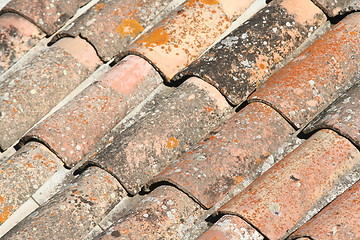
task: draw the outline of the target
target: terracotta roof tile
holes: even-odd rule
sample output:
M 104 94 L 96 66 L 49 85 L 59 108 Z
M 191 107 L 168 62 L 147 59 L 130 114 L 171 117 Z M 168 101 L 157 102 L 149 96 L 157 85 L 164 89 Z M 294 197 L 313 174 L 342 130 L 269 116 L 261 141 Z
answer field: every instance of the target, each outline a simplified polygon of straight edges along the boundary
M 113 207 L 118 202 L 127 194 L 121 187 L 117 180 L 109 174 L 98 168 L 92 167 L 78 177 L 74 182 L 69 185 L 62 191 L 55 195 L 46 205 L 39 208 L 21 222 L 3 237 L 6 239 L 80 239 L 86 235 Z
M 24 18 L 18 15 L 10 13 L 7 13 L 0 15 L 0 74 L 1 74 L 14 64 L 20 57 L 37 43 L 44 35 L 36 26 Z
M 230 107 L 222 96 L 211 86 L 201 80 L 193 77 L 175 89 L 170 88 L 166 88 L 160 93 L 156 95 L 154 99 L 147 103 L 135 118 L 136 120 L 130 127 L 124 126 L 112 131 L 111 135 L 105 138 L 109 140 L 106 146 L 97 153 L 89 161 L 113 173 L 121 182 L 124 187 L 132 194 L 137 193 L 140 189 L 150 178 L 158 173 L 165 168 L 168 164 L 200 139 L 223 120 L 225 116 L 229 114 Z
M 83 15 L 76 20 L 71 28 L 60 33 L 62 35 L 80 36 L 88 40 L 95 48 L 102 59 L 106 61 L 113 57 L 120 52 L 146 28 L 152 23 L 152 22 L 171 1 L 172 0 L 124 0 L 101 0 Z
M 360 147 L 360 85 L 357 84 L 344 94 L 313 120 L 304 130 L 305 133 L 308 133 L 318 129 L 324 128 L 328 128 L 332 129 L 345 136 L 350 140 L 357 146 Z
M 294 230 L 294 226 L 303 220 L 307 213 L 316 209 L 324 207 L 328 202 L 328 192 L 337 187 L 349 175 L 355 175 L 352 181 L 359 179 L 360 153 L 349 141 L 330 130 L 321 130 L 315 134 L 307 141 L 279 162 L 258 178 L 243 191 L 229 202 L 219 209 L 222 212 L 235 214 L 245 219 L 255 227 L 269 239 L 277 239 L 285 237 Z
M 322 37 L 315 42 L 290 63 L 281 69 L 265 82 L 263 86 L 250 96 L 251 101 L 261 101 L 265 102 L 273 107 L 283 114 L 283 116 L 296 126 L 300 127 L 312 118 L 320 111 L 333 101 L 357 81 L 355 76 L 359 70 L 360 46 L 358 43 L 360 40 L 360 26 L 359 21 L 360 17 L 360 13 L 354 13 L 344 19 Z
M 197 239 L 198 240 L 250 240 L 248 239 L 255 240 L 263 240 L 264 238 L 259 232 L 245 221 L 237 216 L 231 215 L 225 215 L 218 220 L 214 225 Z
M 360 8 L 357 0 L 334 1 L 326 0 L 244 0 L 115 0 L 37 1 L 0 0 L 0 17 L 2 60 L 0 82 L 0 152 L 0 175 L 0 239 L 7 239 L 185 239 L 283 239 L 296 232 L 291 238 L 314 239 L 323 233 L 323 238 L 358 239 L 358 192 L 360 168 L 358 103 L 359 87 L 359 13 L 350 13 Z
M 13 12 L 25 17 L 35 24 L 44 32 L 48 35 L 55 33 L 61 27 L 74 15 L 79 8 L 89 2 L 91 0 L 75 0 L 71 1 L 71 5 L 68 0 L 59 0 L 55 1 L 51 0 L 11 0 L 2 10 L 2 12 Z
M 314 240 L 327 239 L 347 240 L 350 239 L 359 239 L 360 237 L 360 182 L 358 182 L 348 190 L 342 194 L 322 210 L 313 218 L 296 231 L 289 239 L 298 239 L 302 236 L 307 236 Z
M 331 17 L 334 17 L 340 14 L 345 14 L 343 13 L 348 12 L 360 9 L 360 2 L 357 0 L 313 0 L 315 4 L 317 4 L 325 13 Z
M 238 185 L 242 185 L 246 187 L 248 182 L 251 182 L 261 175 L 265 160 L 279 148 L 286 140 L 294 130 L 277 112 L 264 104 L 256 103 L 247 106 L 223 124 L 214 130 L 201 141 L 192 149 L 165 169 L 162 173 L 152 179 L 149 184 L 161 181 L 167 181 L 174 184 L 194 198 L 207 209 L 211 207 L 220 200 L 232 189 Z
M 162 81 L 160 75 L 155 71 L 151 65 L 141 58 L 136 56 L 128 56 L 120 62 L 96 82 L 88 87 L 72 101 L 35 127 L 26 135 L 25 140 L 34 138 L 38 139 L 47 144 L 64 162 L 68 167 L 72 167 L 94 148 L 95 144 L 123 118 L 128 113 L 153 91 Z
M 35 193 L 37 189 L 43 185 L 57 170 L 58 168 L 62 167 L 62 162 L 51 152 L 47 148 L 40 144 L 35 142 L 30 143 L 25 145 L 11 157 L 0 164 L 0 180 L 1 184 L 0 193 L 0 225 L 28 199 Z
M 1 122 L 0 127 L 0 149 L 5 150 L 13 144 L 28 130 L 85 79 L 95 68 L 95 64 L 99 62 L 95 52 L 87 43 L 80 39 L 62 39 L 58 44 L 45 50 L 11 74 L 2 80 L 0 84 L 0 92 L 3 96 L 0 100 L 0 118 Z M 71 44 L 76 46 L 67 46 Z M 76 50 L 71 49 L 76 47 Z M 70 42 L 65 44 L 63 42 Z
M 286 0 L 282 1 L 274 1 L 268 5 L 249 20 L 239 27 L 217 44 L 201 57 L 180 73 L 177 77 L 194 75 L 203 79 L 216 87 L 233 104 L 238 104 L 245 100 L 250 93 L 274 71 L 279 62 L 291 54 L 313 31 L 321 26 L 326 21 L 325 17 L 320 10 L 309 1 L 301 1 L 301 3 L 291 0 Z M 306 11 L 299 10 L 306 9 Z
M 143 55 L 148 59 L 162 72 L 166 79 L 170 80 L 178 71 L 185 67 L 199 55 L 219 37 L 239 15 L 249 7 L 254 0 L 247 0 L 239 2 L 231 0 L 211 1 L 202 1 L 186 0 L 175 12 L 152 29 L 139 38 L 135 43 L 129 46 L 130 49 Z
M 163 186 L 158 188 L 147 196 L 134 208 L 125 216 L 122 218 L 113 226 L 106 231 L 106 235 L 97 239 L 177 239 L 181 239 L 186 229 L 191 226 L 199 215 L 203 213 L 203 211 L 199 205 L 194 202 L 185 194 L 175 188 L 168 186 Z

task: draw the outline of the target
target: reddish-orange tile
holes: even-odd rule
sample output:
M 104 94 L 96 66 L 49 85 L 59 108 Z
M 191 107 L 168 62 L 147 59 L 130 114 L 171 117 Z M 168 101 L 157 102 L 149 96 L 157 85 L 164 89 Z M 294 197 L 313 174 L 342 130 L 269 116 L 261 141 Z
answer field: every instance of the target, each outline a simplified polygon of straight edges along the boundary
M 143 55 L 153 63 L 163 74 L 168 81 L 180 70 L 190 63 L 218 38 L 239 15 L 249 7 L 254 0 L 236 1 L 231 0 L 211 1 L 187 0 L 171 15 L 142 36 L 133 44 L 129 46 L 130 51 L 135 51 Z
M 290 236 L 290 239 L 298 239 L 303 236 L 311 237 L 314 240 L 321 240 L 334 239 L 339 240 L 360 239 L 360 182 L 357 182 L 356 184 L 337 198 L 322 210 L 319 213 Z
M 131 240 L 136 239 L 181 239 L 187 229 L 193 226 L 196 219 L 204 212 L 199 205 L 194 202 L 185 194 L 173 187 L 167 186 L 163 186 L 156 189 L 148 195 L 143 198 L 136 207 L 123 217 L 118 220 L 114 225 L 107 230 L 105 235 L 98 239 L 118 239 L 118 238 Z
M 263 240 L 264 238 L 258 231 L 242 219 L 237 216 L 231 215 L 225 215 L 218 220 L 214 225 L 203 234 L 196 240 Z
M 227 194 L 232 189 L 238 185 L 242 185 L 244 189 L 250 181 L 251 182 L 262 174 L 266 159 L 278 149 L 287 139 L 294 130 L 277 112 L 264 104 L 256 103 L 247 106 L 237 114 L 214 130 L 201 141 L 192 149 L 166 168 L 163 172 L 153 178 L 149 184 L 162 181 L 166 181 L 174 184 L 190 195 L 206 208 L 210 208 Z
M 24 18 L 18 15 L 11 13 L 5 13 L 0 16 L 0 74 L 1 74 L 14 64 L 18 59 L 38 42 L 44 35 L 36 26 Z
M 51 47 L 41 52 L 25 64 L 24 64 L 15 71 L 8 75 L 0 83 L 0 114 L 0 149 L 5 150 L 17 141 L 28 130 L 86 78 L 96 67 L 100 62 L 93 48 L 85 41 L 78 38 L 74 39 L 64 38 Z
M 312 33 L 326 21 L 325 16 L 311 1 L 283 0 L 285 1 L 273 1 L 249 20 L 236 29 L 197 60 L 177 75 L 173 80 L 187 76 L 198 76 L 216 87 L 233 104 L 239 104 L 264 81 L 272 73 L 282 60 L 287 57 L 308 38 L 308 36 Z
M 119 179 L 124 187 L 132 194 L 137 193 L 144 184 L 152 177 L 157 174 L 167 166 L 169 162 L 175 159 L 219 124 L 229 113 L 230 107 L 226 101 L 218 91 L 210 85 L 199 79 L 195 78 L 191 78 L 176 88 L 165 88 L 156 95 L 154 99 L 146 103 L 136 116 L 133 117 L 134 123 L 130 123 L 129 127 L 125 122 L 123 126 L 115 128 L 112 132 L 104 141 L 106 145 L 103 148 L 88 159 L 89 162 L 98 165 L 112 173 Z
M 162 78 L 151 65 L 141 58 L 136 56 L 128 56 L 120 62 L 103 76 L 99 81 L 91 85 L 87 88 L 73 100 L 38 125 L 27 134 L 24 140 L 35 138 L 40 140 L 48 145 L 64 162 L 68 167 L 72 167 L 82 159 L 85 155 L 89 153 L 98 141 L 109 131 L 128 113 L 144 99 L 162 82 Z
M 308 140 L 258 178 L 243 191 L 229 202 L 219 209 L 221 212 L 235 214 L 241 217 L 251 224 L 269 239 L 277 239 L 284 238 L 303 222 L 307 214 L 312 215 L 327 204 L 339 186 L 354 183 L 360 178 L 359 174 L 360 166 L 360 152 L 349 141 L 330 130 L 321 130 L 315 134 Z M 346 180 L 346 177 L 351 175 L 352 178 Z
M 101 0 L 83 15 L 78 18 L 70 29 L 60 33 L 60 35 L 67 35 L 76 36 L 80 35 L 89 41 L 96 49 L 100 57 L 105 61 L 107 61 L 127 47 L 129 43 L 137 37 L 145 28 L 149 26 L 152 22 L 164 9 L 172 0 Z
M 69 185 L 53 197 L 43 206 L 39 208 L 34 212 L 18 224 L 4 236 L 4 239 L 81 239 L 86 236 L 88 232 L 92 230 L 95 225 L 101 221 L 106 215 L 126 194 L 116 179 L 101 169 L 92 167 L 83 173 Z
M 71 3 L 67 0 L 56 0 L 58 1 L 50 0 L 11 0 L 2 10 L 2 12 L 13 12 L 25 17 L 35 24 L 44 32 L 48 35 L 52 34 L 62 27 L 77 11 L 79 8 L 89 2 L 91 0 L 75 0 L 71 1 Z
M 319 6 L 328 16 L 333 17 L 337 16 L 337 15 L 356 10 L 360 10 L 360 2 L 357 0 L 313 0 L 315 4 Z
M 298 127 L 300 127 L 315 116 L 315 115 L 338 97 L 357 81 L 355 76 L 359 70 L 360 48 L 360 13 L 354 13 L 347 17 L 338 24 L 321 38 L 315 42 L 299 56 L 286 66 L 278 71 L 265 82 L 263 86 L 250 96 L 251 101 L 261 101 L 265 102 L 273 107 L 283 114 L 285 118 Z
M 332 104 L 323 112 L 316 117 L 304 130 L 305 134 L 322 128 L 330 128 L 351 140 L 356 146 L 360 147 L 360 85 L 357 84 L 344 94 Z M 357 79 L 360 80 L 359 76 Z
M 0 180 L 1 184 L 0 193 L 0 225 L 26 201 L 40 187 L 63 165 L 60 159 L 57 158 L 54 154 L 41 144 L 35 142 L 31 142 L 22 147 L 21 149 L 8 159 L 0 163 Z

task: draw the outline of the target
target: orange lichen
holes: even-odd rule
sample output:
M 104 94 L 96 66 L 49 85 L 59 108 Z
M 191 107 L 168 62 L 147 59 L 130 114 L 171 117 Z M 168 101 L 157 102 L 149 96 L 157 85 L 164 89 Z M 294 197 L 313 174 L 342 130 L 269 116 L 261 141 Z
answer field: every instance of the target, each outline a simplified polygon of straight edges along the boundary
M 171 136 L 168 140 L 167 145 L 166 143 L 167 148 L 170 148 L 168 149 L 172 148 L 177 147 L 179 142 L 176 138 L 172 137 Z
M 10 207 L 3 207 L 3 211 L 4 212 L 0 213 L 0 223 L 4 223 L 8 218 L 11 215 L 10 210 L 14 209 L 13 208 L 13 206 L 8 206 Z
M 0 203 L 4 202 L 4 199 L 1 195 L 0 198 Z
M 121 34 L 121 37 L 130 36 L 135 37 L 139 34 L 144 30 L 144 27 L 134 19 L 123 19 L 120 25 L 118 25 L 115 31 L 120 34 Z
M 204 4 L 211 5 L 215 5 L 219 3 L 217 0 L 200 0 L 200 2 L 202 2 Z
M 150 47 L 154 45 L 162 45 L 168 42 L 169 41 L 168 37 L 169 37 L 167 32 L 165 31 L 163 27 L 160 27 L 152 32 L 143 36 L 139 41 L 139 43 L 145 43 L 143 44 L 147 47 Z
M 243 181 L 243 177 L 242 176 L 239 176 L 235 177 L 234 181 L 235 179 L 234 183 L 235 185 L 238 184 Z
M 204 110 L 210 113 L 215 109 L 208 107 L 204 107 Z
M 104 8 L 105 7 L 105 3 L 100 3 L 102 4 L 96 4 L 95 6 L 95 10 L 98 11 Z

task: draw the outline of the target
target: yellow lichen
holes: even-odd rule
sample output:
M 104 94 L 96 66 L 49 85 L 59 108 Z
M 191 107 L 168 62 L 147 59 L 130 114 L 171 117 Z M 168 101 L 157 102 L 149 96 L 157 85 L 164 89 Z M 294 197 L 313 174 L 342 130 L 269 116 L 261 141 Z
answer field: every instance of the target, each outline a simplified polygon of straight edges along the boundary
M 135 37 L 139 34 L 144 30 L 144 27 L 134 19 L 123 19 L 120 25 L 118 25 L 115 31 L 120 34 L 121 34 L 121 37 L 130 36 Z

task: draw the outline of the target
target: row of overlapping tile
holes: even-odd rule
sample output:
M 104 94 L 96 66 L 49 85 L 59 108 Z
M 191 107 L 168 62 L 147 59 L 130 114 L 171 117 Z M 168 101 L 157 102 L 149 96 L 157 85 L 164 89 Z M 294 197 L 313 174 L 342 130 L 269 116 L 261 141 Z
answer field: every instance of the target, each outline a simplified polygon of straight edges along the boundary
M 329 23 L 323 11 L 330 17 L 359 9 L 359 1 L 273 1 L 266 5 L 261 1 L 200 0 L 176 1 L 71 1 L 39 1 L 35 3 L 12 0 L 3 8 L 1 18 L 3 52 L 2 57 L 0 146 L 3 151 L 20 141 L 14 154 L 1 162 L 0 229 L 4 239 L 78 239 L 86 238 L 163 239 L 215 239 L 279 239 L 287 237 L 296 230 L 293 236 L 324 240 L 332 233 L 336 239 L 356 239 L 359 235 L 358 185 L 360 161 L 359 144 L 359 50 L 360 15 L 352 12 L 329 30 Z M 102 64 L 115 57 L 117 63 L 61 108 L 39 123 L 42 118 Z M 88 11 L 61 28 L 79 8 L 87 3 Z M 205 220 L 214 212 L 221 216 L 209 230 Z M 227 36 L 221 36 L 237 18 L 241 20 Z M 310 44 L 308 48 L 291 62 L 285 64 Z M 300 133 L 311 137 L 306 140 L 296 137 Z M 41 41 L 50 42 L 50 46 L 39 47 Z M 31 54 L 26 52 L 39 41 Z M 331 202 L 354 183 L 352 188 Z

